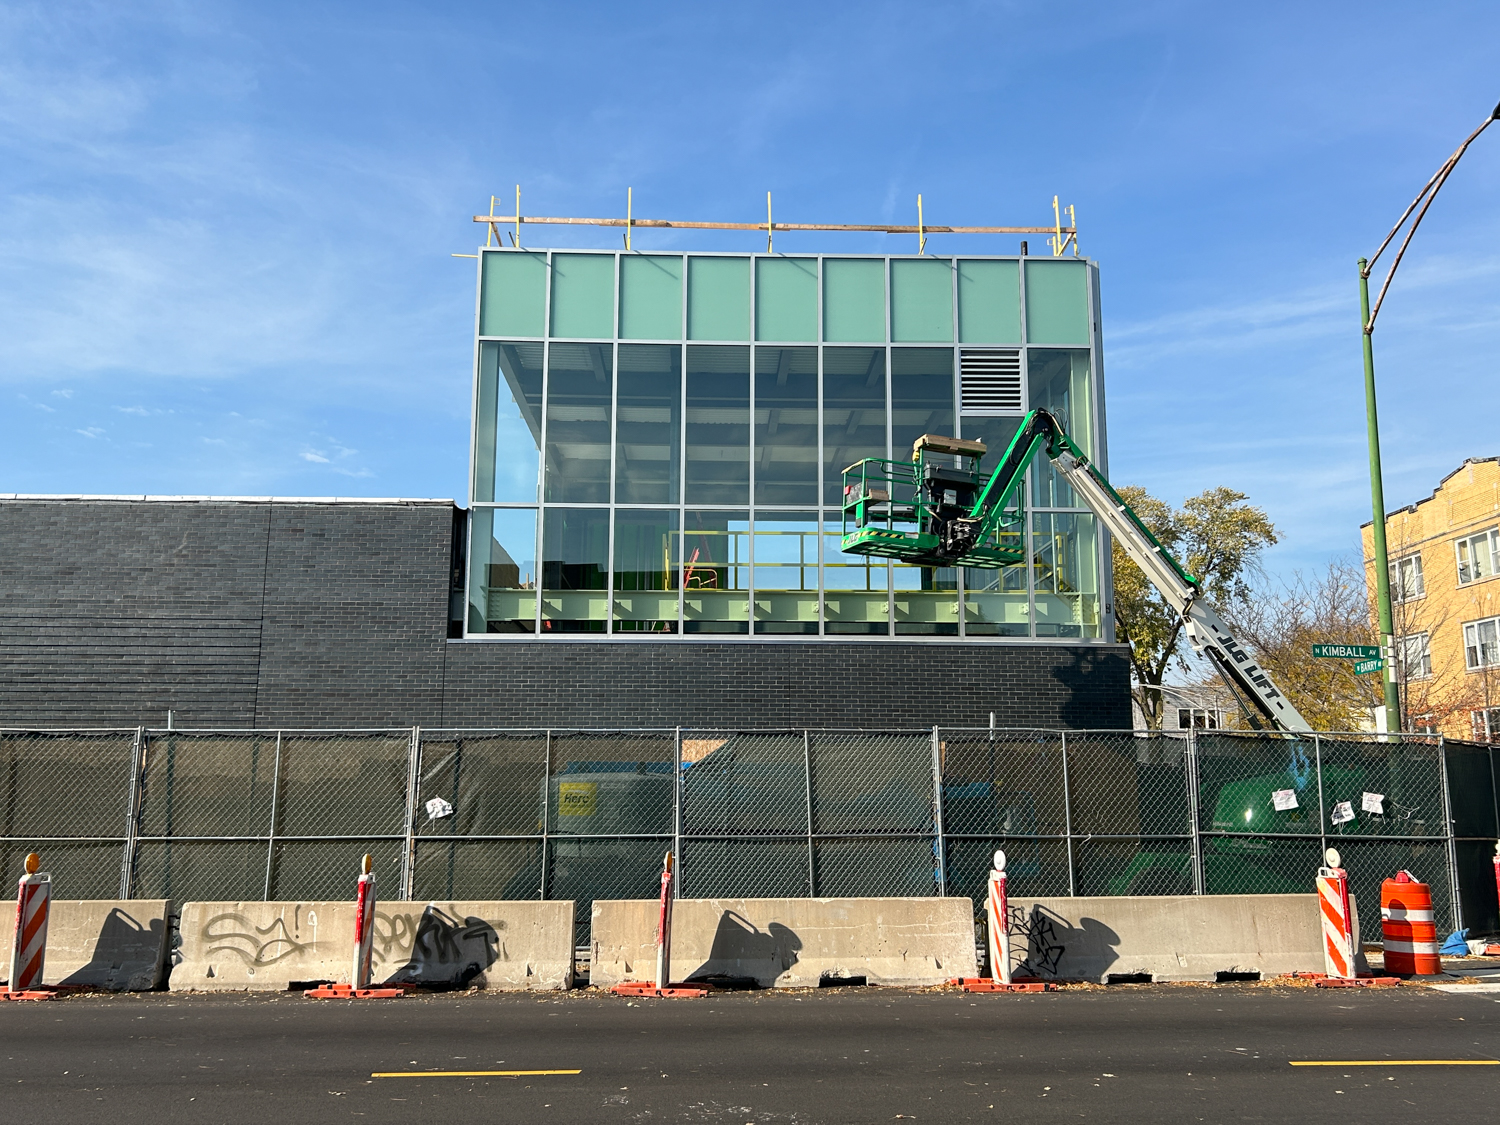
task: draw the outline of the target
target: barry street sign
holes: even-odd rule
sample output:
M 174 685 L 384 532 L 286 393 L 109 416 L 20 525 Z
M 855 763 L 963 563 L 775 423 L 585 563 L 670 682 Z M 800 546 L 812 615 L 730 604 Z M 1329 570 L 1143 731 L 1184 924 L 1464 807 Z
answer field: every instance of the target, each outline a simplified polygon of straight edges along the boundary
M 1353 666 L 1354 673 L 1362 675 L 1373 672 L 1378 672 L 1383 670 L 1385 661 L 1381 658 L 1377 657 L 1375 658 L 1358 660 Z
M 1327 658 L 1365 660 L 1381 657 L 1381 650 L 1378 646 L 1333 644 L 1313 644 L 1312 649 L 1312 656 L 1320 658 Z

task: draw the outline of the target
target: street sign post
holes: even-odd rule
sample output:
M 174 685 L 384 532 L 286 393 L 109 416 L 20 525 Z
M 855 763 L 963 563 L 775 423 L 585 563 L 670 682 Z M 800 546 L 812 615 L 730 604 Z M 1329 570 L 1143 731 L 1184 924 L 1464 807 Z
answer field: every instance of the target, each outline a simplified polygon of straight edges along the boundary
M 1378 657 L 1356 661 L 1353 666 L 1354 673 L 1358 675 L 1382 671 L 1385 665 L 1384 660 Z
M 1319 658 L 1365 660 L 1382 657 L 1380 646 L 1336 644 L 1313 644 L 1312 649 L 1312 656 Z

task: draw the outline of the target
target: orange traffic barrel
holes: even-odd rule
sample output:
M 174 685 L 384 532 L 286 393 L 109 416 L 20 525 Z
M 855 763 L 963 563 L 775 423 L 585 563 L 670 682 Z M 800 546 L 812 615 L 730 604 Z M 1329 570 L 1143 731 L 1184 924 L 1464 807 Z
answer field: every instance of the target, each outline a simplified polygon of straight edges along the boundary
M 1429 885 L 1418 881 L 1408 871 L 1402 870 L 1393 878 L 1382 881 L 1381 906 L 1385 972 L 1397 975 L 1435 975 L 1442 972 Z

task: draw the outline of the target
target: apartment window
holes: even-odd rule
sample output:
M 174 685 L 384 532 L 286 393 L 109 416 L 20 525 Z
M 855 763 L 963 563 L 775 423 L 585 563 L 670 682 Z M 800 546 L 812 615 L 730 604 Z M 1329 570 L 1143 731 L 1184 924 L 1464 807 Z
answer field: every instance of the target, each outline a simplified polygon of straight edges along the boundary
M 1220 729 L 1223 724 L 1223 713 L 1216 709 L 1192 708 L 1178 708 L 1178 729 Z
M 1474 738 L 1479 741 L 1495 741 L 1500 734 L 1500 708 L 1488 708 L 1471 712 Z
M 1404 679 L 1418 679 L 1430 677 L 1432 673 L 1429 638 L 1429 634 L 1424 632 L 1399 638 L 1397 652 L 1400 670 Z
M 1412 733 L 1423 735 L 1436 735 L 1438 732 L 1435 714 L 1428 714 L 1413 716 L 1409 719 L 1410 729 Z
M 1426 594 L 1420 554 L 1390 562 L 1390 589 L 1393 601 L 1400 602 L 1421 598 Z
M 1496 554 L 1500 554 L 1500 529 L 1493 528 L 1479 534 L 1457 541 L 1456 545 L 1458 577 L 1459 584 L 1463 585 L 1495 575 Z
M 1464 624 L 1464 636 L 1466 667 L 1470 670 L 1490 667 L 1500 664 L 1500 618 L 1491 618 L 1485 620 Z

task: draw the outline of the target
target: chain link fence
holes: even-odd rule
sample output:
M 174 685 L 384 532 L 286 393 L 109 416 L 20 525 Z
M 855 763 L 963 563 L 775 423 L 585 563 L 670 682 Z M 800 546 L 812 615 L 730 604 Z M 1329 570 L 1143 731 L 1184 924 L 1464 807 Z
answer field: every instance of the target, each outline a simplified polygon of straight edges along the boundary
M 1308 893 L 1326 847 L 1337 846 L 1351 875 L 1366 938 L 1379 935 L 1379 883 L 1403 867 L 1430 884 L 1440 926 L 1500 931 L 1493 877 L 1500 767 L 1494 747 L 1425 736 L 967 729 L 908 731 L 772 730 L 140 730 L 0 731 L 0 869 L 16 872 L 26 851 L 39 850 L 64 897 L 311 900 L 348 897 L 359 855 L 372 853 L 385 895 L 421 900 L 574 899 L 583 945 L 594 900 L 654 895 L 664 851 L 676 854 L 683 897 L 827 897 L 964 895 L 981 905 L 994 850 L 1004 848 L 1013 896 Z

